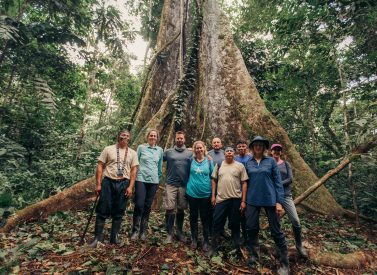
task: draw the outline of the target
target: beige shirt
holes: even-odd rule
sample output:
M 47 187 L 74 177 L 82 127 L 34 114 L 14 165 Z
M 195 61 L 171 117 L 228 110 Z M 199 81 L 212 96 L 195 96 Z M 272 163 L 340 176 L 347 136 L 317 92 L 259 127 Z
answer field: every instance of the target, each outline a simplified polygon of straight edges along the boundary
M 214 170 L 212 174 L 212 178 L 217 179 L 217 175 L 218 177 L 217 190 L 216 203 L 219 203 L 225 200 L 233 198 L 242 198 L 241 181 L 248 181 L 248 176 L 246 170 L 243 164 L 239 162 L 235 161 L 229 164 L 225 161 L 223 161 L 220 167 L 219 172 L 217 172 L 218 166 L 216 165 Z
M 112 145 L 105 147 L 98 159 L 98 161 L 105 163 L 104 176 L 113 179 L 117 179 L 117 168 L 118 170 L 117 161 L 117 152 L 116 145 Z M 132 148 L 128 148 L 127 158 L 123 173 L 125 178 L 130 179 L 130 171 L 132 167 L 139 165 L 137 154 Z M 125 155 L 126 149 L 119 148 L 120 168 L 122 168 Z

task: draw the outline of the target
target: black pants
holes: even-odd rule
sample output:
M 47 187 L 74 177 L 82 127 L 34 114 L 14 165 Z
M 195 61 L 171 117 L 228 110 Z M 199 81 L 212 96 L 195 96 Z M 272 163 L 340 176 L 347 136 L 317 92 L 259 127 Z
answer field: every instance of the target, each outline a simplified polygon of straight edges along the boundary
M 135 184 L 135 194 L 134 201 L 135 205 L 134 212 L 134 216 L 138 216 L 143 218 L 144 219 L 148 220 L 153 200 L 159 185 L 158 184 L 139 182 L 141 181 L 136 181 Z
M 276 206 L 263 206 L 266 212 L 269 224 L 271 235 L 276 245 L 280 248 L 286 247 L 286 241 L 285 236 L 280 226 L 280 222 L 277 214 L 276 213 Z M 259 232 L 259 221 L 260 211 L 262 206 L 247 205 L 246 216 L 246 222 L 247 230 L 252 230 L 255 232 Z
M 219 236 L 224 229 L 225 224 L 228 217 L 228 223 L 230 230 L 231 228 L 232 235 L 239 234 L 240 230 L 240 209 L 241 199 L 237 198 L 232 199 L 228 199 L 224 201 L 219 203 L 215 206 L 213 218 L 214 224 L 214 237 Z
M 210 210 L 212 206 L 210 197 L 206 198 L 195 198 L 190 196 L 186 194 L 187 199 L 189 204 L 190 214 L 189 218 L 190 222 L 191 236 L 193 240 L 197 241 L 198 237 L 198 219 L 200 213 L 200 217 L 203 229 L 203 234 L 204 242 L 208 242 L 209 238 L 210 222 L 209 216 L 210 214 Z
M 105 177 L 102 182 L 101 191 L 99 201 L 96 208 L 96 213 L 99 218 L 105 219 L 111 216 L 114 219 L 122 219 L 126 208 L 127 200 L 126 195 L 125 197 L 125 192 L 129 185 L 129 180 L 125 179 L 120 181 L 111 179 L 107 177 Z

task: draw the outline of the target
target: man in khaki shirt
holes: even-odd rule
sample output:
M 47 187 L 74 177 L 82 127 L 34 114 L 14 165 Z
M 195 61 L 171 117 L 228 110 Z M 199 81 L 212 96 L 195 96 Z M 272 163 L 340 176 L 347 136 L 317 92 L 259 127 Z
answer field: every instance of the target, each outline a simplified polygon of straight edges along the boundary
M 245 211 L 246 207 L 246 193 L 248 176 L 244 165 L 234 160 L 234 156 L 235 150 L 231 147 L 227 147 L 225 150 L 225 158 L 219 169 L 217 164 L 212 174 L 212 204 L 215 206 L 213 218 L 214 222 L 214 233 L 212 245 L 212 248 L 209 253 L 210 256 L 216 252 L 218 245 L 220 234 L 224 227 L 227 217 L 229 220 L 229 226 L 231 230 L 231 236 L 234 247 L 239 250 L 240 234 L 240 216 L 242 211 Z
M 106 218 L 112 217 L 112 225 L 110 239 L 110 243 L 118 244 L 118 234 L 120 230 L 122 221 L 128 198 L 132 196 L 134 186 L 139 162 L 135 151 L 128 147 L 128 143 L 130 139 L 130 133 L 125 130 L 119 132 L 116 144 L 105 147 L 98 159 L 98 163 L 96 171 L 96 194 L 100 196 L 96 211 L 95 237 L 94 241 L 89 246 L 96 247 L 98 242 L 102 240 L 102 234 L 104 227 Z

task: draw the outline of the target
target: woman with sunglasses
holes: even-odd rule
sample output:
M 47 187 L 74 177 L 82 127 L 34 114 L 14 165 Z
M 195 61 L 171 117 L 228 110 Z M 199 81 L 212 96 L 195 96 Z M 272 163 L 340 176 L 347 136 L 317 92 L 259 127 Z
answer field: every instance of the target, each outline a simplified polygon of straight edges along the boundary
M 287 214 L 292 225 L 293 232 L 295 240 L 296 248 L 300 256 L 307 260 L 308 254 L 302 245 L 301 232 L 301 227 L 300 222 L 295 205 L 293 200 L 292 195 L 291 185 L 293 181 L 292 169 L 290 163 L 286 161 L 281 158 L 282 154 L 283 146 L 280 144 L 273 144 L 270 149 L 271 153 L 277 164 L 280 172 L 284 189 L 284 198 L 282 206 Z

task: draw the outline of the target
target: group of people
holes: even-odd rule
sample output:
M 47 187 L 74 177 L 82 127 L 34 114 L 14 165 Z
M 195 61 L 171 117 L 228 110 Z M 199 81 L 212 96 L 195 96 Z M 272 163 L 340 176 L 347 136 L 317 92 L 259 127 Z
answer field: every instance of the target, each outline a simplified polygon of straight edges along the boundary
M 89 246 L 96 247 L 98 242 L 102 241 L 102 234 L 106 218 L 112 217 L 110 243 L 118 243 L 118 236 L 127 201 L 135 189 L 133 221 L 131 240 L 146 240 L 149 216 L 153 200 L 162 177 L 162 164 L 166 161 L 166 178 L 163 205 L 165 211 L 166 243 L 171 243 L 176 239 L 182 242 L 187 242 L 183 229 L 185 211 L 188 207 L 191 236 L 191 249 L 198 248 L 198 221 L 200 217 L 203 240 L 201 248 L 209 257 L 216 253 L 222 237 L 229 239 L 224 229 L 227 220 L 231 235 L 232 245 L 239 251 L 241 242 L 245 243 L 250 253 L 247 263 L 251 266 L 259 260 L 257 254 L 260 209 L 264 208 L 267 216 L 272 237 L 276 245 L 281 265 L 278 273 L 289 274 L 288 251 L 285 235 L 280 226 L 280 217 L 286 212 L 292 224 L 297 250 L 302 257 L 307 258 L 307 253 L 302 245 L 300 223 L 292 197 L 291 187 L 292 179 L 292 169 L 290 164 L 281 158 L 283 148 L 282 144 L 273 144 L 270 149 L 272 156 L 267 156 L 266 152 L 269 148 L 269 141 L 261 136 L 255 136 L 249 144 L 244 140 L 240 140 L 234 148 L 230 146 L 223 150 L 221 140 L 217 138 L 212 139 L 212 149 L 208 153 L 204 141 L 195 141 L 191 149 L 185 147 L 185 133 L 181 131 L 176 132 L 174 147 L 164 151 L 157 144 L 160 135 L 157 130 L 153 129 L 147 133 L 147 143 L 139 145 L 136 152 L 128 147 L 130 133 L 124 130 L 118 134 L 117 143 L 105 148 L 98 159 L 96 174 L 96 192 L 99 198 L 96 210 L 95 239 Z

